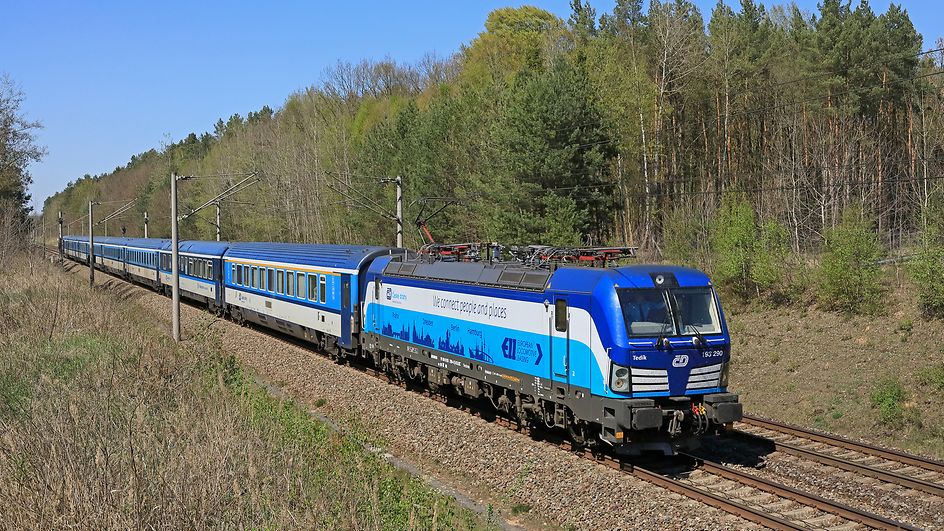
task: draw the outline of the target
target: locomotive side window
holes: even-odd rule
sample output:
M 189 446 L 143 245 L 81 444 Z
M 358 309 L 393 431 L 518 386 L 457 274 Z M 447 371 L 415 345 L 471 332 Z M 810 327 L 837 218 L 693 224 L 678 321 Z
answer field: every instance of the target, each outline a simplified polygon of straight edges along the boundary
M 560 332 L 564 332 L 567 331 L 568 318 L 567 317 L 567 301 L 563 299 L 557 299 L 555 302 L 555 329 Z

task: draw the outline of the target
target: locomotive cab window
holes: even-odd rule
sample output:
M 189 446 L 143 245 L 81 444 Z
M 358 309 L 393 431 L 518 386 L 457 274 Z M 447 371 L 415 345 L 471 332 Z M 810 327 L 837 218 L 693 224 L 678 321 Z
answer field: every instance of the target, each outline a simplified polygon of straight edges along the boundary
M 563 299 L 557 299 L 555 302 L 555 329 L 560 332 L 564 332 L 567 331 L 568 320 L 567 311 L 568 310 L 567 301 Z
M 682 335 L 715 334 L 721 332 L 720 321 L 717 304 L 715 304 L 714 295 L 710 289 L 678 289 L 671 292 L 674 298 L 674 307 L 678 313 L 679 330 Z

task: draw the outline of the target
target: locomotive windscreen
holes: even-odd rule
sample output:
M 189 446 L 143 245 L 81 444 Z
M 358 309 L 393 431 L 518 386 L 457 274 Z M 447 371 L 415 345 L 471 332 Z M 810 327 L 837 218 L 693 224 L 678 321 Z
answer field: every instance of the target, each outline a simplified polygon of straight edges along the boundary
M 716 334 L 721 332 L 720 320 L 717 305 L 712 290 L 707 288 L 700 288 L 696 289 L 680 289 L 668 290 L 673 297 L 674 306 L 677 310 L 678 325 L 682 335 Z
M 708 288 L 675 288 L 671 289 L 617 289 L 627 330 L 631 337 L 687 336 L 720 333 L 721 329 L 718 309 L 712 290 Z

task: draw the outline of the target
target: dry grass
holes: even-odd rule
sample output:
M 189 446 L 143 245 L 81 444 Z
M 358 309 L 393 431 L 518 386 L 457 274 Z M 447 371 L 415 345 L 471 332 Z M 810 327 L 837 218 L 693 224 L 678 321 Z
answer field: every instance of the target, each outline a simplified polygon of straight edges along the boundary
M 6 528 L 316 528 L 387 529 L 477 528 L 486 526 L 476 516 L 362 449 L 355 440 L 334 433 L 292 404 L 275 400 L 247 378 L 209 333 L 177 348 L 124 293 L 88 289 L 81 280 L 40 262 L 29 265 L 22 256 L 0 275 L 0 524 Z
M 755 306 L 728 313 L 728 320 L 733 341 L 732 389 L 741 393 L 748 411 L 799 424 L 825 429 L 944 458 L 944 422 L 939 411 L 944 399 L 944 385 L 937 385 L 944 357 L 944 320 L 926 320 L 921 314 L 914 288 L 899 270 L 886 271 L 885 283 L 888 288 L 880 314 L 871 316 L 854 316 L 801 307 L 769 308 Z

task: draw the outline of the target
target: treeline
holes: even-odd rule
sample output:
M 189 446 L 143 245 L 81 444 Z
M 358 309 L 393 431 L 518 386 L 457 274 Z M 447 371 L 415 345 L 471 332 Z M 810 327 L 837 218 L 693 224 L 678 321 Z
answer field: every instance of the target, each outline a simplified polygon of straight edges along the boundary
M 218 121 L 213 130 L 140 155 L 108 175 L 84 177 L 45 203 L 46 216 L 64 209 L 69 223 L 84 215 L 88 199 L 138 198 L 137 214 L 124 220 L 128 235 L 140 235 L 142 211 L 150 212 L 152 235 L 168 235 L 168 185 L 171 171 L 206 177 L 182 184 L 183 209 L 202 203 L 239 178 L 224 175 L 260 171 L 265 181 L 223 209 L 223 238 L 392 244 L 394 190 L 388 178 L 403 177 L 408 245 L 424 242 L 412 222 L 436 210 L 440 197 L 458 200 L 428 223 L 437 240 L 562 244 L 636 243 L 655 256 L 713 267 L 712 226 L 735 199 L 751 208 L 751 223 L 743 229 L 760 242 L 777 240 L 792 257 L 820 253 L 843 218 L 855 213 L 873 232 L 880 247 L 894 249 L 917 242 L 943 179 L 942 52 L 926 51 L 905 10 L 894 4 L 878 16 L 865 0 L 853 8 L 838 0 L 824 0 L 817 14 L 804 13 L 794 5 L 768 7 L 746 0 L 736 10 L 721 1 L 706 18 L 689 0 L 652 1 L 646 11 L 641 0 L 618 0 L 612 13 L 598 14 L 588 4 L 575 0 L 568 21 L 534 7 L 502 8 L 490 13 L 483 32 L 451 58 L 429 56 L 412 66 L 390 60 L 338 65 L 328 71 L 321 84 L 290 96 L 283 106 Z M 184 237 L 211 238 L 216 228 L 195 216 L 182 227 Z

